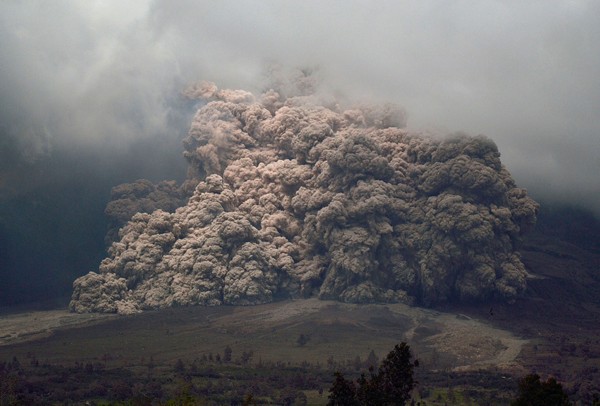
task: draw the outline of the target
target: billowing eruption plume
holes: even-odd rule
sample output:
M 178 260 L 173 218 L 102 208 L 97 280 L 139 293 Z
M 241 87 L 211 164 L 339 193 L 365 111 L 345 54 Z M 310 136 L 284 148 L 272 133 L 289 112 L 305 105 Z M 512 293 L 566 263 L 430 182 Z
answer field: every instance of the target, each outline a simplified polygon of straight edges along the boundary
M 175 181 L 163 181 L 155 185 L 151 182 L 145 179 L 141 179 L 131 183 L 122 184 L 112 188 L 111 193 L 111 200 L 108 204 L 105 210 L 105 214 L 109 221 L 109 229 L 105 240 L 109 244 L 119 239 L 118 234 L 119 229 L 137 213 L 151 213 L 159 209 L 171 212 L 175 211 L 179 207 L 184 203 L 184 194 L 180 187 L 178 187 Z
M 222 90 L 206 82 L 189 90 L 187 96 L 209 100 L 196 114 L 184 144 L 190 171 L 184 188 L 190 191 L 188 202 L 171 213 L 163 210 L 135 214 L 119 233 L 98 271 L 76 279 L 70 309 L 77 312 L 97 311 L 127 313 L 172 306 L 233 304 L 246 305 L 265 303 L 281 298 L 315 296 L 349 302 L 414 302 L 425 306 L 447 301 L 475 301 L 487 299 L 513 299 L 525 289 L 526 271 L 515 248 L 520 235 L 534 223 L 538 205 L 516 186 L 509 172 L 502 166 L 497 146 L 486 137 L 451 136 L 442 140 L 406 131 L 403 111 L 393 106 L 341 108 L 333 102 L 320 105 L 315 96 L 285 97 L 272 90 L 257 99 L 249 92 Z M 148 192 L 149 185 L 137 185 Z

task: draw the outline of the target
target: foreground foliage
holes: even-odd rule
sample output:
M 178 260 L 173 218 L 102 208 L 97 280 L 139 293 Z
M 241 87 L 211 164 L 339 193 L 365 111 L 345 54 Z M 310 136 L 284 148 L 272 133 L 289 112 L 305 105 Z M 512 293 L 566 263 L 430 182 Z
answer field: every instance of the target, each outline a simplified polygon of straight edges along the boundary
M 413 377 L 414 367 L 418 365 L 418 361 L 411 362 L 410 347 L 404 342 L 396 346 L 382 362 L 376 374 L 372 366 L 369 370 L 369 378 L 364 374 L 355 382 L 346 380 L 340 372 L 335 372 L 335 380 L 330 392 L 328 405 L 333 406 L 372 405 L 404 405 L 411 397 L 411 393 L 416 384 Z
M 21 361 L 14 357 L 8 361 L 0 362 L 0 406 L 26 404 L 45 405 L 68 404 L 115 405 L 257 405 L 265 404 L 286 405 L 407 405 L 440 405 L 444 404 L 463 405 L 571 405 L 569 398 L 560 383 L 551 378 L 544 382 L 535 374 L 526 376 L 518 382 L 511 376 L 487 370 L 465 372 L 431 371 L 418 366 L 418 362 L 412 359 L 408 344 L 400 343 L 380 363 L 373 351 L 362 362 L 360 357 L 344 360 L 329 359 L 327 364 L 293 363 L 286 361 L 271 362 L 253 358 L 252 351 L 237 353 L 226 346 L 222 354 L 208 354 L 192 360 L 179 360 L 168 363 L 152 358 L 134 364 L 107 356 L 92 362 L 77 362 L 67 365 L 53 364 L 40 360 L 31 352 Z M 598 394 L 595 390 L 583 404 L 598 405 Z
M 531 374 L 526 376 L 519 381 L 519 395 L 517 399 L 511 403 L 511 406 L 544 406 L 548 405 L 559 406 L 569 406 L 571 403 L 567 395 L 563 390 L 562 385 L 557 382 L 555 378 L 548 378 L 546 382 L 541 382 L 539 374 Z

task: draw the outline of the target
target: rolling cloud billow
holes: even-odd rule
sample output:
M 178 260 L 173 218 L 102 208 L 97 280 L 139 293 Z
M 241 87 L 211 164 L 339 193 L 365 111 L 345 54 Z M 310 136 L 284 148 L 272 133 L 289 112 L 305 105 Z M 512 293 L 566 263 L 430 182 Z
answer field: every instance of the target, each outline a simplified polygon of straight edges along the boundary
M 257 96 L 242 90 L 221 90 L 211 83 L 203 83 L 189 89 L 186 96 L 205 100 L 195 115 L 183 147 L 189 167 L 187 180 L 179 187 L 171 183 L 154 185 L 142 182 L 118 187 L 106 212 L 121 225 L 130 212 L 140 211 L 121 227 L 98 271 L 76 279 L 70 309 L 76 312 L 105 312 L 132 313 L 144 310 L 187 305 L 249 305 L 270 302 L 279 298 L 315 296 L 348 302 L 402 302 L 429 305 L 449 301 L 477 301 L 491 298 L 512 300 L 525 290 L 527 273 L 516 249 L 521 235 L 534 225 L 538 206 L 514 180 L 501 162 L 497 146 L 488 137 L 457 134 L 441 139 L 406 130 L 404 111 L 393 104 L 346 106 L 330 98 L 322 98 L 301 87 L 295 96 L 275 88 Z M 130 209 L 143 199 L 147 210 Z
M 0 306 L 49 300 L 64 305 L 70 299 L 72 280 L 95 268 L 105 255 L 104 237 L 109 226 L 108 241 L 118 240 L 118 230 L 138 211 L 150 214 L 159 207 L 172 214 L 187 202 L 198 182 L 210 174 L 223 175 L 240 154 L 223 140 L 189 145 L 186 150 L 192 171 L 185 185 L 186 161 L 180 156 L 191 118 L 205 100 L 181 98 L 181 90 L 200 78 L 209 78 L 225 89 L 249 89 L 272 116 L 275 112 L 269 103 L 284 103 L 292 94 L 270 82 L 285 82 L 287 75 L 272 68 L 279 63 L 284 71 L 298 67 L 316 69 L 320 90 L 335 94 L 337 100 L 386 101 L 404 106 L 409 115 L 411 144 L 428 138 L 415 135 L 420 132 L 484 134 L 495 142 L 516 183 L 542 204 L 541 223 L 547 210 L 564 206 L 590 211 L 591 225 L 600 215 L 600 120 L 600 52 L 600 2 L 589 0 L 561 0 L 548 7 L 545 2 L 444 2 L 425 0 L 410 2 L 381 1 L 375 6 L 362 0 L 327 1 L 316 7 L 309 2 L 268 0 L 231 1 L 143 0 L 132 2 L 96 0 L 14 1 L 0 1 L 0 285 Z M 313 102 L 348 120 L 343 111 L 358 110 L 366 119 L 364 127 L 402 127 L 403 116 L 389 104 L 381 109 L 337 107 L 334 99 Z M 454 179 L 430 177 L 414 199 L 434 195 Z M 203 86 L 190 89 L 192 95 L 224 99 L 224 91 Z M 331 148 L 332 136 L 324 126 L 312 135 L 324 134 L 311 141 Z M 319 158 L 336 171 L 338 159 L 330 153 Z M 283 154 L 284 159 L 296 159 L 299 165 L 313 165 L 312 159 Z M 261 138 L 249 150 L 272 147 Z M 405 159 L 410 168 L 424 164 L 412 157 Z M 273 86 L 280 95 L 258 96 Z M 593 240 L 590 235 L 577 231 L 577 240 Z M 311 181 L 302 187 L 330 190 Z M 312 250 L 320 254 L 330 248 L 325 243 Z M 273 118 L 257 116 L 261 127 Z M 294 216 L 308 224 L 304 214 L 292 211 Z M 265 136 L 262 127 L 248 137 Z M 282 142 L 280 149 L 301 147 Z M 406 173 L 413 188 L 417 179 Z M 335 135 L 345 127 L 330 127 Z M 416 290 L 408 294 L 422 300 Z M 380 153 L 388 157 L 387 145 Z M 374 178 L 390 183 L 379 174 Z M 441 168 L 442 161 L 430 163 Z

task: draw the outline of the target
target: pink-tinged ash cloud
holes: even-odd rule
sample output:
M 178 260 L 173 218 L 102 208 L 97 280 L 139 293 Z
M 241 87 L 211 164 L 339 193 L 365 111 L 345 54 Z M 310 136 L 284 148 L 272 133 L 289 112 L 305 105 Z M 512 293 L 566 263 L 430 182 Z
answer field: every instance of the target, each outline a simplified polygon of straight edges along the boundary
M 184 145 L 189 168 L 188 178 L 181 189 L 191 195 L 186 203 L 171 213 L 163 210 L 135 214 L 123 227 L 98 270 L 75 280 L 70 310 L 129 313 L 143 310 L 186 305 L 249 305 L 269 302 L 279 298 L 312 296 L 349 302 L 403 302 L 427 305 L 449 301 L 476 301 L 490 298 L 512 300 L 525 290 L 527 273 L 517 251 L 519 237 L 534 224 L 538 206 L 515 182 L 501 162 L 496 144 L 488 138 L 457 134 L 441 139 L 407 131 L 403 111 L 392 105 L 343 107 L 331 100 L 323 102 L 316 96 L 287 96 L 272 90 L 257 97 L 246 91 L 219 90 L 214 84 L 204 83 L 189 89 L 186 95 L 208 100 L 196 113 Z M 120 204 L 108 205 L 120 214 Z

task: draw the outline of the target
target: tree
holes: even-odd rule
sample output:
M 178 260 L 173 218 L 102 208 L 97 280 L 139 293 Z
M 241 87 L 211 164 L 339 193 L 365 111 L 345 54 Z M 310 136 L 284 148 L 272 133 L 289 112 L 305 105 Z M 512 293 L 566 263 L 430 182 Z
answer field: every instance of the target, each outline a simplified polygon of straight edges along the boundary
M 242 364 L 245 364 L 249 363 L 253 356 L 253 351 L 249 350 L 251 351 L 245 351 L 242 353 L 241 360 Z
M 279 401 L 281 405 L 288 406 L 307 406 L 307 398 L 305 394 L 301 391 L 289 387 L 282 389 L 280 396 Z
M 180 373 L 184 373 L 185 371 L 185 366 L 182 360 L 182 359 L 179 358 L 176 363 L 174 367 L 175 372 Z
M 375 350 L 371 350 L 365 362 L 365 366 L 368 368 L 373 367 L 373 368 L 377 366 L 379 362 L 379 360 L 374 351 Z
M 297 345 L 301 347 L 302 347 L 307 344 L 310 339 L 310 336 L 304 334 L 300 334 L 296 341 Z
M 224 350 L 223 361 L 226 362 L 231 362 L 232 356 L 232 350 L 230 346 L 228 345 L 227 345 Z
M 346 380 L 340 372 L 335 372 L 334 375 L 335 379 L 333 384 L 329 391 L 330 391 L 328 406 L 358 406 L 359 404 L 356 398 L 356 390 L 354 384 L 350 381 Z
M 403 405 L 411 398 L 410 394 L 416 384 L 413 378 L 414 367 L 419 365 L 417 360 L 414 364 L 411 361 L 410 347 L 403 341 L 400 345 L 396 345 L 393 349 L 382 362 L 378 374 L 375 378 L 382 394 L 384 404 L 397 405 Z
M 356 397 L 358 404 L 363 405 L 381 405 L 383 400 L 382 395 L 377 378 L 373 373 L 374 369 L 375 368 L 369 367 L 370 379 L 368 379 L 363 372 L 357 382 L 358 387 L 356 391 Z
M 413 380 L 414 367 L 418 367 L 418 361 L 411 362 L 410 348 L 405 342 L 395 346 L 382 362 L 377 372 L 373 366 L 370 367 L 368 377 L 363 373 L 356 383 L 347 381 L 340 372 L 336 372 L 334 383 L 330 390 L 329 405 L 386 405 L 403 406 L 411 397 L 411 393 L 417 383 Z
M 555 378 L 548 378 L 546 382 L 541 382 L 539 374 L 530 374 L 520 379 L 519 384 L 519 395 L 517 399 L 511 402 L 511 406 L 543 406 L 547 405 L 560 406 L 568 406 L 572 404 L 563 390 L 562 385 L 557 382 Z

